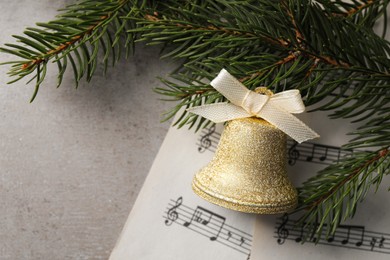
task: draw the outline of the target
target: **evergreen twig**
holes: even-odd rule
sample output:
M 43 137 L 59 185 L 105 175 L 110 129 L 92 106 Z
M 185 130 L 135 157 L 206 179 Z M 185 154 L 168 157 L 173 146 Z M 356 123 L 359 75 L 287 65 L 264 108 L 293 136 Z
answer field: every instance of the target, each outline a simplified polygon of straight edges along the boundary
M 98 55 L 101 48 L 103 55 L 103 61 L 106 72 L 111 55 L 113 66 L 121 54 L 121 48 L 125 45 L 127 57 L 133 50 L 134 36 L 125 31 L 135 26 L 132 22 L 123 18 L 122 16 L 131 15 L 133 10 L 134 2 L 129 0 L 111 1 L 103 1 L 83 0 L 73 5 L 67 6 L 56 19 L 47 23 L 37 23 L 38 28 L 27 28 L 22 36 L 13 36 L 22 44 L 5 44 L 5 48 L 1 46 L 0 51 L 20 57 L 22 60 L 4 63 L 12 65 L 9 75 L 17 78 L 8 83 L 13 83 L 28 76 L 33 75 L 28 82 L 36 79 L 35 91 L 31 99 L 32 102 L 36 96 L 40 86 L 45 78 L 50 59 L 58 65 L 58 87 L 61 83 L 65 72 L 69 64 L 72 67 L 77 87 L 79 80 L 84 76 L 90 81 L 97 67 Z

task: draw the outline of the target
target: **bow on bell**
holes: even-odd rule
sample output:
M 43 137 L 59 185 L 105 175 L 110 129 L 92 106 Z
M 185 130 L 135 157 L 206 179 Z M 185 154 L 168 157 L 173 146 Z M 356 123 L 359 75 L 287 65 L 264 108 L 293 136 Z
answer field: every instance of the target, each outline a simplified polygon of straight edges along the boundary
M 318 137 L 320 136 L 292 114 L 304 112 L 305 108 L 299 90 L 290 90 L 278 93 L 271 96 L 260 94 L 250 90 L 224 69 L 222 69 L 218 75 L 210 84 L 232 103 L 218 103 L 189 108 L 187 111 L 199 115 L 216 123 L 219 123 L 235 119 L 255 116 L 260 117 L 274 125 L 299 143 Z

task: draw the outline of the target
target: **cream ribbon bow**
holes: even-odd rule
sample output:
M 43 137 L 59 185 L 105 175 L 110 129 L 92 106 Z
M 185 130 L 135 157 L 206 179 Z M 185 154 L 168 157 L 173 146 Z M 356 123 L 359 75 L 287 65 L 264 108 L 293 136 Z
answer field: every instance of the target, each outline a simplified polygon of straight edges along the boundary
M 264 119 L 272 124 L 288 135 L 299 143 L 300 143 L 320 136 L 291 113 L 302 113 L 305 109 L 299 90 L 290 90 L 278 93 L 270 96 L 259 94 L 246 88 L 243 84 L 230 74 L 223 68 L 218 75 L 210 84 L 218 91 L 228 99 L 232 103 L 218 103 L 189 108 L 187 111 L 199 115 L 216 123 L 219 123 L 235 119 L 256 116 Z

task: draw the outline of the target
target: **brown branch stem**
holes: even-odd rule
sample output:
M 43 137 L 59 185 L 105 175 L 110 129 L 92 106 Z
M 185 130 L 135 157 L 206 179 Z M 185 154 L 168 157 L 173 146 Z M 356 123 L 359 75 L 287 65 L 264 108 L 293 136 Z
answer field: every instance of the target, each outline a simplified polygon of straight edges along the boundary
M 213 25 L 201 26 L 195 26 L 188 24 L 183 24 L 168 20 L 159 19 L 156 12 L 152 15 L 148 14 L 143 17 L 148 21 L 163 23 L 165 22 L 171 24 L 173 24 L 178 27 L 190 30 L 218 31 L 230 35 L 239 35 L 249 37 L 259 37 L 259 35 L 256 35 L 252 33 L 246 32 L 237 31 L 222 27 L 218 27 Z M 285 48 L 289 46 L 290 42 L 284 39 L 276 39 L 268 37 L 267 37 L 263 35 L 260 37 L 272 44 L 284 47 Z
M 97 20 L 95 24 L 90 26 L 87 30 L 80 33 L 72 37 L 71 40 L 66 42 L 59 45 L 55 48 L 50 50 L 36 58 L 27 62 L 23 64 L 22 65 L 20 69 L 25 70 L 41 63 L 45 61 L 47 61 L 47 56 L 53 56 L 58 54 L 65 50 L 82 39 L 86 36 L 91 34 L 97 27 L 109 18 L 110 18 L 113 12 L 113 10 L 105 15 L 101 16 L 99 20 Z M 119 8 L 125 5 L 128 1 L 129 0 L 121 0 L 119 3 Z
M 91 26 L 85 31 L 71 38 L 71 40 L 59 45 L 54 49 L 52 49 L 48 51 L 39 57 L 23 64 L 22 67 L 23 70 L 31 67 L 32 66 L 37 65 L 47 60 L 46 56 L 52 56 L 58 54 L 67 49 L 74 44 L 87 35 L 90 35 L 95 29 L 97 27 L 106 19 L 110 17 L 110 13 L 109 15 L 103 16 L 101 18 L 95 25 Z
M 187 93 L 189 92 L 185 93 L 179 95 L 181 99 L 187 98 L 187 97 L 195 95 L 201 95 L 209 91 L 212 91 L 216 89 L 213 88 L 206 88 L 208 89 L 198 90 L 197 90 L 193 92 Z
M 360 5 L 355 8 L 353 8 L 346 13 L 346 16 L 350 17 L 351 16 L 363 9 L 375 3 L 375 0 L 368 0 L 367 2 Z
M 362 165 L 353 170 L 350 175 L 349 175 L 341 181 L 335 186 L 331 189 L 325 194 L 311 204 L 311 206 L 308 206 L 309 210 L 310 210 L 316 207 L 322 203 L 323 201 L 327 199 L 349 181 L 360 174 L 362 170 L 366 168 L 380 159 L 388 155 L 390 151 L 390 150 L 386 148 L 379 151 L 376 156 L 367 161 Z

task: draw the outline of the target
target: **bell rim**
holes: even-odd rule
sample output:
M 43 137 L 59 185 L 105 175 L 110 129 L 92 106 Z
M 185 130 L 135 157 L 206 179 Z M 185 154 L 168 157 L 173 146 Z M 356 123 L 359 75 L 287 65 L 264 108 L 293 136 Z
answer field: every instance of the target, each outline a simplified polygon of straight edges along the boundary
M 256 204 L 252 202 L 237 201 L 236 199 L 227 197 L 226 195 L 219 194 L 215 192 L 209 192 L 201 187 L 198 182 L 197 184 L 195 178 L 192 183 L 192 188 L 195 193 L 199 196 L 211 203 L 230 209 L 246 213 L 267 214 L 275 214 L 286 213 L 291 211 L 297 207 L 298 201 L 297 197 L 291 200 L 286 203 L 276 203 L 272 205 Z

